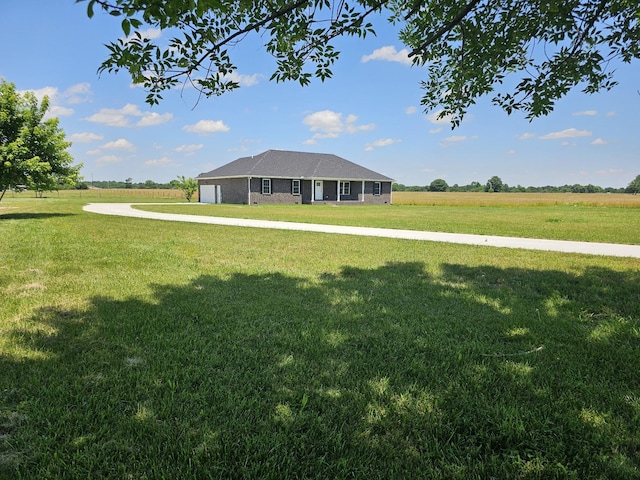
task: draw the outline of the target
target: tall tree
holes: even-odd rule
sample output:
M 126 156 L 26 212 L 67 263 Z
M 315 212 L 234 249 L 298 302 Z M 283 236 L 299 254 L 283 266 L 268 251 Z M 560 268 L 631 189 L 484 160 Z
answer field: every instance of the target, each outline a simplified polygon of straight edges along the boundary
M 162 92 L 181 82 L 191 83 L 205 95 L 220 95 L 239 86 L 231 74 L 236 68 L 231 58 L 232 51 L 249 34 L 264 39 L 265 51 L 275 57 L 276 67 L 270 79 L 278 81 L 293 80 L 305 85 L 314 77 L 324 80 L 332 76 L 331 67 L 340 55 L 334 46 L 335 39 L 342 36 L 364 37 L 375 33 L 373 21 L 390 21 L 398 30 L 399 38 L 409 49 L 414 65 L 427 66 L 427 78 L 421 83 L 425 93 L 421 102 L 426 110 L 441 109 L 440 116 L 450 115 L 453 125 L 458 125 L 467 110 L 482 95 L 492 95 L 494 103 L 508 112 L 523 110 L 529 119 L 549 113 L 557 100 L 578 86 L 587 94 L 614 87 L 613 68 L 615 61 L 631 62 L 640 58 L 640 9 L 637 0 L 476 0 L 260 0 L 229 2 L 213 0 L 75 0 L 86 3 L 88 16 L 92 17 L 97 7 L 119 18 L 125 38 L 106 45 L 109 52 L 99 71 L 128 70 L 134 83 L 143 85 L 149 90 L 147 100 L 151 105 L 162 99 Z M 176 35 L 165 45 L 144 36 L 145 29 L 151 27 L 169 31 Z M 512 88 L 502 86 L 506 76 L 513 76 Z
M 434 192 L 445 192 L 447 191 L 449 187 L 447 183 L 444 179 L 437 179 L 433 180 L 429 186 L 429 191 Z
M 58 124 L 58 119 L 43 119 L 49 108 L 49 101 L 46 96 L 40 104 L 34 95 L 28 91 L 22 95 L 16 92 L 14 84 L 1 80 L 0 85 L 0 201 L 9 187 L 26 184 L 38 193 L 54 189 L 61 183 L 74 184 L 77 179 L 80 166 L 72 166 L 73 159 L 67 150 L 71 144 L 65 140 L 65 134 Z
M 182 190 L 184 194 L 187 201 L 190 202 L 193 196 L 198 190 L 198 183 L 194 178 L 182 176 L 178 176 L 176 180 L 171 182 L 181 190 Z
M 625 190 L 626 193 L 630 193 L 635 195 L 640 194 L 640 175 L 637 175 L 634 180 L 630 182 L 630 183 Z
M 485 186 L 485 191 L 490 192 L 498 192 L 502 191 L 504 186 L 503 182 L 500 177 L 496 176 L 492 176 L 487 182 Z

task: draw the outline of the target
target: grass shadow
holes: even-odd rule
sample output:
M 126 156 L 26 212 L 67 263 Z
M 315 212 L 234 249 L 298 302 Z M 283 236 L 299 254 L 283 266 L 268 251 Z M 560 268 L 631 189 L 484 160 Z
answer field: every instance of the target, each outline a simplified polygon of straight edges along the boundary
M 280 274 L 214 276 L 205 274 L 184 285 L 155 285 L 153 300 L 92 298 L 89 308 L 73 311 L 44 307 L 30 320 L 37 328 L 15 328 L 12 339 L 30 353 L 21 358 L 0 355 L 0 474 L 22 477 L 247 478 L 415 478 L 638 478 L 640 463 L 640 275 L 593 268 L 580 276 L 561 272 L 444 264 L 439 275 L 428 274 L 423 263 L 392 263 L 376 269 L 350 267 L 309 280 Z
M 0 210 L 0 220 L 21 220 L 40 219 L 44 219 L 60 217 L 66 217 L 71 216 L 76 214 L 60 213 L 43 213 L 31 212 L 9 213 L 2 213 Z

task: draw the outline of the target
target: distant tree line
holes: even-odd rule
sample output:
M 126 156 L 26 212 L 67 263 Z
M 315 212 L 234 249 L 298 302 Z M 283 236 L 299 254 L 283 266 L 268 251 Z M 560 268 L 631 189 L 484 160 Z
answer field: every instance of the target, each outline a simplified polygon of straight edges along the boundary
M 531 186 L 525 187 L 521 185 L 511 186 L 503 182 L 499 176 L 493 176 L 484 183 L 474 181 L 467 185 L 460 185 L 456 184 L 450 185 L 443 179 L 435 179 L 429 185 L 419 186 L 409 186 L 398 183 L 393 184 L 393 191 L 440 192 L 515 192 L 538 193 L 621 193 L 640 194 L 640 174 L 625 188 L 602 187 L 590 184 L 584 185 L 579 184 L 556 186 Z M 94 181 L 89 182 L 81 181 L 74 187 L 80 189 L 96 188 L 109 189 L 184 189 L 184 176 L 166 183 L 157 183 L 151 180 L 147 180 L 143 182 L 134 182 L 130 177 L 124 180 Z
M 114 180 L 108 181 L 91 181 L 91 188 L 98 189 L 177 189 L 182 190 L 187 201 L 191 201 L 193 196 L 198 190 L 198 184 L 196 179 L 179 175 L 176 179 L 172 180 L 168 183 L 157 183 L 151 180 L 147 180 L 144 182 L 134 183 L 132 178 L 128 178 L 123 181 L 118 181 Z M 85 182 L 81 182 L 76 185 L 76 189 L 90 189 L 89 185 Z
M 432 181 L 429 185 L 419 186 L 408 186 L 398 183 L 394 183 L 393 187 L 393 191 L 439 192 L 515 192 L 538 193 L 621 193 L 640 194 L 640 174 L 625 188 L 602 187 L 590 184 L 584 185 L 579 184 L 556 186 L 540 186 L 536 187 L 532 186 L 525 187 L 521 185 L 511 186 L 503 182 L 499 176 L 493 176 L 484 183 L 474 181 L 467 185 L 460 185 L 456 184 L 450 185 L 443 179 L 439 178 Z
M 157 183 L 152 180 L 147 180 L 143 182 L 135 182 L 130 178 L 123 180 L 109 180 L 89 181 L 83 180 L 77 184 L 76 188 L 81 189 L 97 188 L 104 189 L 179 189 L 178 180 L 173 180 L 167 183 Z

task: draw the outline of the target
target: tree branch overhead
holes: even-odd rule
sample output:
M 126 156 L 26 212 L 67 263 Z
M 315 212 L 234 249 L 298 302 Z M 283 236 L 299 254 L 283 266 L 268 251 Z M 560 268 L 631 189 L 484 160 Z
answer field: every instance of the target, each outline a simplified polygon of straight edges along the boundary
M 334 46 L 335 39 L 345 36 L 365 37 L 375 34 L 375 24 L 389 20 L 397 27 L 399 40 L 406 45 L 416 67 L 425 69 L 422 103 L 426 111 L 438 110 L 452 117 L 453 126 L 458 125 L 470 107 L 482 96 L 493 95 L 493 102 L 508 113 L 520 110 L 530 119 L 552 112 L 556 101 L 575 88 L 591 93 L 612 88 L 615 84 L 612 71 L 607 70 L 611 61 L 631 62 L 640 59 L 640 6 L 627 0 L 579 0 L 569 3 L 552 0 L 374 0 L 255 0 L 236 2 L 213 0 L 75 0 L 87 5 L 87 16 L 92 17 L 98 8 L 120 20 L 125 38 L 107 44 L 107 57 L 98 70 L 110 72 L 128 71 L 134 83 L 143 85 L 148 91 L 147 103 L 160 103 L 163 93 L 181 81 L 191 81 L 206 96 L 221 95 L 240 86 L 229 74 L 237 69 L 227 47 L 241 44 L 249 35 L 256 34 L 263 40 L 264 52 L 276 58 L 271 80 L 294 81 L 306 86 L 314 79 L 326 80 L 334 75 L 331 69 L 341 53 Z M 149 28 L 178 32 L 167 46 L 143 37 L 141 32 Z M 507 76 L 516 78 L 515 87 L 505 89 L 503 82 Z

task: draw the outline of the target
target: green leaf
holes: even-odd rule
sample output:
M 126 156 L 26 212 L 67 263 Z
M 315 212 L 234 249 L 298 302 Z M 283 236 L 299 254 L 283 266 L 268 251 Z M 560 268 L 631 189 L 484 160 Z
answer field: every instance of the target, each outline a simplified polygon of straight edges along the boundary
M 126 19 L 126 18 L 122 21 L 121 26 L 123 31 L 126 37 L 127 35 L 127 38 L 130 34 L 131 25 L 129 19 Z
M 94 11 L 93 7 L 94 7 L 95 0 L 92 0 L 88 2 L 87 9 L 87 15 L 90 19 L 91 18 L 94 16 Z

